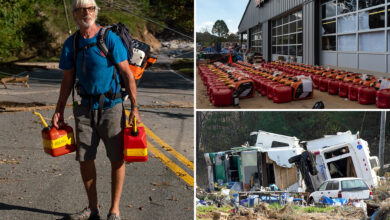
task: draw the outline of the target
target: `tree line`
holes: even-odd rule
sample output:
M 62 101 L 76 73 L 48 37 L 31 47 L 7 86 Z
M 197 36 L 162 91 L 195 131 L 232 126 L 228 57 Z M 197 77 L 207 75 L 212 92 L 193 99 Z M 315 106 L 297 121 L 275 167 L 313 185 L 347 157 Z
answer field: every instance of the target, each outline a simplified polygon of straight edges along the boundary
M 66 19 L 64 7 L 64 2 L 67 9 L 68 18 L 71 27 L 71 31 L 75 32 L 76 26 L 71 17 L 72 16 L 69 7 L 72 0 L 0 0 L 0 41 L 0 62 L 9 62 L 24 59 L 32 58 L 37 56 L 49 58 L 53 56 L 58 56 L 61 50 L 62 43 L 69 35 L 69 30 Z M 136 36 L 142 34 L 145 26 L 153 34 L 158 35 L 178 37 L 179 36 L 162 27 L 146 21 L 130 13 L 117 8 L 118 5 L 144 17 L 151 19 L 161 24 L 184 33 L 191 36 L 193 35 L 193 0 L 118 0 L 114 1 L 98 0 L 96 2 L 102 10 L 99 13 L 97 23 L 101 25 L 106 25 L 119 22 L 125 23 L 129 27 L 131 34 Z
M 217 20 L 214 24 L 212 28 L 211 33 L 207 29 L 202 32 L 197 32 L 196 35 L 197 39 L 197 43 L 200 43 L 203 47 L 214 45 L 219 42 L 238 42 L 239 40 L 239 36 L 235 33 L 229 33 L 229 30 L 226 24 L 223 20 Z

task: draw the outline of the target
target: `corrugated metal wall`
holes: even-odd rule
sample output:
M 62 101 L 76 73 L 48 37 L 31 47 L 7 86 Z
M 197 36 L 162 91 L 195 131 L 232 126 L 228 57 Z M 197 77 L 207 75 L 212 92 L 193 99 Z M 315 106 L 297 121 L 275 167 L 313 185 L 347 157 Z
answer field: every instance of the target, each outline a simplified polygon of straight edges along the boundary
M 310 65 L 315 65 L 316 61 L 315 60 L 316 55 L 315 53 L 316 45 L 315 34 L 316 26 L 315 21 L 316 23 L 315 14 L 315 4 L 314 0 L 312 1 L 306 2 L 303 6 L 302 10 L 303 16 L 303 63 Z
M 268 1 L 260 8 L 255 8 L 255 0 L 251 0 L 239 26 L 239 32 L 245 32 L 260 23 L 263 23 L 263 56 L 268 62 L 272 52 L 270 48 L 271 41 L 270 39 L 269 20 L 275 17 L 277 17 L 295 8 L 302 7 L 303 19 L 303 63 L 311 65 L 318 64 L 318 54 L 316 57 L 317 49 L 318 51 L 316 36 L 315 32 L 318 31 L 316 24 L 316 0 L 272 0 Z
M 301 5 L 308 0 L 271 0 L 267 1 L 263 6 L 259 8 L 255 7 L 255 0 L 250 0 L 249 4 L 244 14 L 238 29 L 239 32 L 242 32 L 258 24 L 268 20 L 283 13 Z
M 262 43 L 263 58 L 267 60 L 268 62 L 268 58 L 271 52 L 270 50 L 270 46 L 271 42 L 269 37 L 268 36 L 270 32 L 269 27 L 269 22 L 267 21 L 263 23 L 262 28 L 262 32 L 263 34 L 262 39 L 263 45 Z

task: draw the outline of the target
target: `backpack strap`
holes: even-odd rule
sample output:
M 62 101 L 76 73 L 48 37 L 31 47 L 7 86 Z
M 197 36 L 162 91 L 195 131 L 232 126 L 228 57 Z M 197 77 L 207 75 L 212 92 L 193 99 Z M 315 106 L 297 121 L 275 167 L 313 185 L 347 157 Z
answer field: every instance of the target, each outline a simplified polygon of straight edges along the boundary
M 77 56 L 79 45 L 80 32 L 79 30 L 75 32 L 73 40 L 73 51 L 74 55 L 73 66 L 74 71 L 73 74 L 72 91 L 72 95 L 73 109 L 75 106 L 76 108 L 78 104 L 79 103 L 75 102 L 74 95 L 74 90 L 76 78 L 76 72 L 77 68 L 76 66 Z
M 117 85 L 118 85 L 117 73 L 116 75 L 115 70 L 116 68 L 118 75 L 119 73 L 119 68 L 117 64 L 115 64 L 115 62 L 113 58 L 111 53 L 110 53 L 108 48 L 106 44 L 106 39 L 109 31 L 111 30 L 112 26 L 106 26 L 102 28 L 101 29 L 97 37 L 97 45 L 98 47 L 106 57 L 106 58 L 110 60 L 111 62 L 115 67 L 113 73 L 114 78 Z

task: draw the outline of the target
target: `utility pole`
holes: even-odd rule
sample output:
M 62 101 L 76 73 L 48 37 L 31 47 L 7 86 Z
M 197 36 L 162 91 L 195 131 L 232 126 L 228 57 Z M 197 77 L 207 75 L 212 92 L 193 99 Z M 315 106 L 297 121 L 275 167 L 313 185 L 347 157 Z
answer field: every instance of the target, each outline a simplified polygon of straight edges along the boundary
M 385 133 L 386 115 L 386 111 L 382 111 L 381 114 L 380 132 L 379 149 L 379 158 L 380 166 L 379 175 L 383 175 L 384 159 L 384 155 L 385 137 Z

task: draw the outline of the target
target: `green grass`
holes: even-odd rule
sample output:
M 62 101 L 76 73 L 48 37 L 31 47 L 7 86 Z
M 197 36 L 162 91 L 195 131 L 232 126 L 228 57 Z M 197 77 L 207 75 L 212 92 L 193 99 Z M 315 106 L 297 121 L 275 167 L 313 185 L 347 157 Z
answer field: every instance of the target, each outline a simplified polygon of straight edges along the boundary
M 278 210 L 282 208 L 283 206 L 278 203 L 272 203 L 269 205 L 269 209 L 274 210 Z
M 193 68 L 194 62 L 194 60 L 189 58 L 183 58 L 185 59 L 180 59 L 174 60 L 172 64 L 171 65 L 172 68 L 176 70 L 184 68 Z
M 218 211 L 227 213 L 228 212 L 233 208 L 229 206 L 218 207 L 214 205 L 210 205 L 212 206 L 200 206 L 196 208 L 197 214 L 205 214 L 211 212 Z
M 188 76 L 188 77 L 192 78 L 194 74 L 192 73 L 194 73 L 194 69 L 192 68 L 181 68 L 183 69 L 178 69 L 179 72 L 183 74 Z
M 185 59 L 181 59 L 173 60 L 175 61 L 171 64 L 171 68 L 175 70 L 176 70 L 182 74 L 183 74 L 191 78 L 195 77 L 194 76 L 194 70 L 193 68 L 194 60 L 189 58 L 183 58 Z

